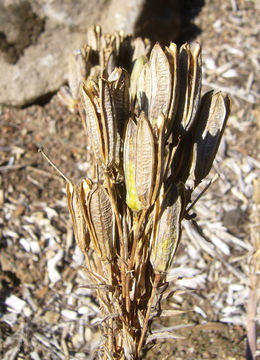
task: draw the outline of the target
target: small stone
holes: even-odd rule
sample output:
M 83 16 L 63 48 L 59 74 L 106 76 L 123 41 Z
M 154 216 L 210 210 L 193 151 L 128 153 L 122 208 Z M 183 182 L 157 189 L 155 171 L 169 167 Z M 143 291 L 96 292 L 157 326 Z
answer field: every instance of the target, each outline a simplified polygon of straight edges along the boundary
M 42 318 L 42 319 L 47 322 L 45 323 L 52 324 L 56 324 L 58 322 L 59 318 L 59 313 L 52 311 L 47 311 Z

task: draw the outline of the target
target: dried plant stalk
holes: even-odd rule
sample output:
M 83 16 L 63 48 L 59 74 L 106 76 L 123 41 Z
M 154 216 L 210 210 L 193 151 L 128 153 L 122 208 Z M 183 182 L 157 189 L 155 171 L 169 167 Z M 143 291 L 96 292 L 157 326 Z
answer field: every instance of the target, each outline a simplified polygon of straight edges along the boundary
M 146 346 L 149 325 L 156 314 L 161 297 L 156 298 L 157 289 L 165 289 L 167 271 L 174 259 L 181 236 L 181 221 L 190 209 L 189 204 L 192 192 L 209 172 L 216 154 L 230 110 L 230 100 L 220 92 L 208 92 L 200 101 L 201 81 L 201 49 L 199 43 L 192 46 L 185 44 L 178 50 L 174 43 L 163 50 L 157 42 L 149 55 L 150 45 L 149 40 L 133 39 L 120 33 L 103 35 L 100 26 L 89 28 L 87 37 L 88 42 L 80 53 L 70 63 L 70 88 L 66 88 L 68 106 L 77 103 L 73 110 L 80 110 L 84 127 L 90 140 L 93 154 L 93 164 L 97 169 L 98 178 L 82 180 L 79 185 L 73 185 L 66 177 L 68 202 L 77 244 L 86 256 L 86 270 L 95 289 L 103 318 L 102 327 L 104 336 L 99 354 L 105 359 L 140 359 Z

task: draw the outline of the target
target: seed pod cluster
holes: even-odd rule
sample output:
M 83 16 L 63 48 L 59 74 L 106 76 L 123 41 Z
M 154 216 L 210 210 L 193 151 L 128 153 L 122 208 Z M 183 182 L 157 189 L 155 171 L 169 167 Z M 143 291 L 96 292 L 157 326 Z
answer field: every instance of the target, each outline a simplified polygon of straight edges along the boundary
M 77 243 L 86 256 L 90 279 L 99 286 L 106 284 L 109 288 L 109 293 L 98 288 L 97 293 L 107 324 L 104 328 L 108 341 L 107 348 L 110 354 L 117 352 L 135 354 L 132 358 L 138 358 L 149 319 L 148 303 L 153 295 L 153 279 L 162 278 L 171 265 L 181 238 L 181 222 L 193 191 L 208 174 L 213 164 L 230 111 L 230 99 L 221 92 L 208 91 L 201 99 L 201 49 L 199 44 L 185 44 L 179 48 L 173 43 L 164 49 L 157 43 L 151 50 L 149 40 L 134 39 L 121 33 L 103 35 L 99 25 L 89 28 L 86 45 L 70 58 L 69 85 L 60 92 L 72 111 L 79 111 L 91 146 L 96 177 L 91 180 L 84 179 L 78 186 L 68 182 L 67 189 L 68 203 Z M 122 348 L 122 341 L 112 334 L 121 332 L 128 340 L 129 348 Z M 114 325 L 112 319 L 124 319 L 121 324 L 116 320 Z M 139 345 L 134 344 L 140 340 Z

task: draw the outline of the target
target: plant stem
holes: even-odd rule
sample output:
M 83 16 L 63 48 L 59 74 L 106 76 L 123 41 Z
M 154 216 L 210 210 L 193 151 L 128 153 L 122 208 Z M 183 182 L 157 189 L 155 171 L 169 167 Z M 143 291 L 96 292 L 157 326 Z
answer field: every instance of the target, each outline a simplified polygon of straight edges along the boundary
M 137 351 L 137 356 L 139 357 L 145 337 L 149 321 L 149 317 L 150 315 L 151 309 L 158 285 L 159 282 L 161 278 L 161 274 L 159 273 L 155 274 L 155 276 L 152 291 L 151 296 L 148 303 L 145 319 L 141 335 L 138 346 Z

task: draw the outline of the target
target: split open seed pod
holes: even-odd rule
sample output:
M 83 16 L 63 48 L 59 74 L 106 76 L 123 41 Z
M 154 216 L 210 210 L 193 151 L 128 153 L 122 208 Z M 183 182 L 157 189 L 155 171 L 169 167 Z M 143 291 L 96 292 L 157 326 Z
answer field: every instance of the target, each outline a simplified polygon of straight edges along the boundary
M 201 46 L 197 43 L 191 46 L 186 43 L 180 48 L 179 54 L 178 75 L 180 80 L 179 85 L 179 99 L 177 117 L 178 121 L 186 131 L 189 129 L 194 119 L 199 103 L 200 99 L 201 87 L 202 73 L 201 66 Z
M 192 164 L 193 168 L 194 188 L 200 183 L 202 179 L 206 177 L 210 170 L 218 149 L 225 127 L 230 111 L 230 101 L 229 97 L 220 92 L 210 91 L 203 96 L 192 130 L 194 146 L 193 153 L 193 162 Z
M 90 236 L 91 242 L 96 252 L 102 260 L 111 260 L 114 255 L 114 251 L 113 230 L 114 219 L 111 201 L 108 195 L 106 190 L 102 184 L 93 185 L 91 189 L 86 181 L 82 181 L 83 201 L 83 212 Z

